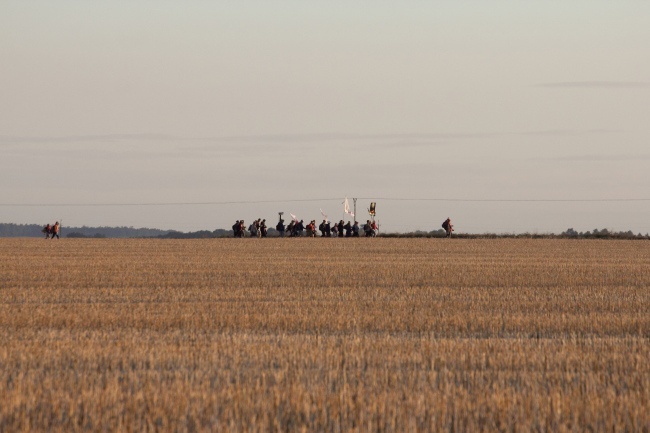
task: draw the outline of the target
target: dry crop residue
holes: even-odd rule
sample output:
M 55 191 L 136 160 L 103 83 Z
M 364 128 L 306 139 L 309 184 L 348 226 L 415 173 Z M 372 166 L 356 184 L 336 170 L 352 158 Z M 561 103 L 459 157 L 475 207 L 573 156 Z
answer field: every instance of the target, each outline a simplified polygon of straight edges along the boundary
M 650 431 L 650 245 L 644 241 L 377 239 L 222 239 L 204 240 L 0 239 L 0 402 L 0 431 L 463 431 L 533 430 Z

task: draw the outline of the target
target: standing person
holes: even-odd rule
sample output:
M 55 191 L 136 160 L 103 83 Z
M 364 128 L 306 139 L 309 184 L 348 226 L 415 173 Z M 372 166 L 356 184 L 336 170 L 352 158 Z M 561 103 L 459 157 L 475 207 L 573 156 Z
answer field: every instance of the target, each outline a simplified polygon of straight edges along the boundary
M 289 234 L 290 237 L 294 237 L 295 223 L 296 222 L 292 220 L 289 224 L 286 229 Z
M 338 230 L 338 225 L 339 224 L 335 223 L 331 226 L 331 233 L 332 237 L 338 237 L 339 229 Z
M 60 239 L 59 233 L 60 229 L 60 225 L 58 221 L 57 221 L 51 229 L 51 238 L 54 239 L 55 235 L 57 239 Z
M 276 230 L 278 231 L 280 237 L 284 237 L 285 231 L 284 220 L 282 219 L 281 218 L 276 226 Z
M 331 226 L 330 221 L 326 221 L 325 226 L 325 236 L 327 237 L 331 237 Z
M 238 220 L 233 224 L 232 228 L 234 237 L 236 238 L 240 236 L 240 232 L 241 224 L 240 220 Z
M 240 220 L 240 225 L 238 233 L 240 238 L 243 238 L 245 235 L 245 222 L 244 220 Z
M 450 238 L 452 237 L 453 227 L 453 226 L 449 217 L 443 222 L 442 226 L 443 228 L 446 232 L 446 237 Z
M 343 237 L 344 235 L 344 224 L 343 220 L 339 220 L 341 221 L 338 224 L 338 237 Z
M 321 224 L 319 225 L 318 229 L 321 233 L 321 237 L 325 237 L 326 235 L 326 230 L 325 228 L 326 220 L 323 220 Z
M 266 221 L 264 218 L 261 222 L 260 227 L 261 237 L 267 237 L 267 230 Z
M 378 226 L 377 222 L 373 220 L 371 225 L 372 233 L 373 233 L 372 235 L 373 237 L 377 235 L 378 233 Z

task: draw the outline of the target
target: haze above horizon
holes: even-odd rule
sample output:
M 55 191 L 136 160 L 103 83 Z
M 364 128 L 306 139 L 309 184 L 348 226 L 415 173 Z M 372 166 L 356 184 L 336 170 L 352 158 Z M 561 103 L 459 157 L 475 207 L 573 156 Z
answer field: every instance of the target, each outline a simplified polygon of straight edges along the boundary
M 557 3 L 501 1 L 489 2 L 334 2 L 316 4 L 293 1 L 263 2 L 57 2 L 8 0 L 0 17 L 0 150 L 0 222 L 43 223 L 63 218 L 68 225 L 138 226 L 189 231 L 230 227 L 235 219 L 276 218 L 280 210 L 306 219 L 341 218 L 343 198 L 364 197 L 358 204 L 359 220 L 365 221 L 368 202 L 376 199 L 378 217 L 387 231 L 435 230 L 448 215 L 462 232 L 561 232 L 568 228 L 649 231 L 650 201 L 604 201 L 615 199 L 649 199 L 650 125 L 646 118 L 650 104 L 650 3 L 591 1 Z M 11 206 L 10 204 L 186 203 L 172 206 Z M 380 198 L 417 198 L 503 201 L 384 200 Z M 299 202 L 320 197 L 332 200 Z

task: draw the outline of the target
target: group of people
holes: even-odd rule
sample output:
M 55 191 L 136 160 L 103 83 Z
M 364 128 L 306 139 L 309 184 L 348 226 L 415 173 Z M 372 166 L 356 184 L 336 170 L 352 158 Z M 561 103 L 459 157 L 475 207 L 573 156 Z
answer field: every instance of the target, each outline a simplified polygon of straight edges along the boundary
M 54 239 L 55 237 L 60 240 L 60 234 L 59 236 L 60 229 L 60 225 L 58 221 L 53 225 L 48 224 L 44 227 L 42 231 L 45 235 L 45 239 Z
M 306 226 L 303 220 L 292 220 L 286 227 L 283 219 L 280 219 L 275 228 L 281 237 L 300 237 L 304 236 L 309 237 L 359 237 L 362 228 L 366 237 L 373 237 L 377 235 L 378 231 L 378 226 L 375 220 L 368 220 L 361 229 L 357 221 L 344 223 L 343 219 L 337 223 L 333 223 L 325 219 L 316 227 L 316 220 L 311 220 Z M 249 237 L 267 237 L 267 231 L 266 220 L 261 219 L 257 219 L 248 227 Z M 244 220 L 239 220 L 232 226 L 234 237 L 246 237 L 246 228 Z
M 266 224 L 266 220 L 259 218 L 249 225 L 248 230 L 250 237 L 267 237 L 268 229 Z M 246 228 L 244 220 L 239 220 L 232 226 L 234 237 L 245 237 L 246 233 Z

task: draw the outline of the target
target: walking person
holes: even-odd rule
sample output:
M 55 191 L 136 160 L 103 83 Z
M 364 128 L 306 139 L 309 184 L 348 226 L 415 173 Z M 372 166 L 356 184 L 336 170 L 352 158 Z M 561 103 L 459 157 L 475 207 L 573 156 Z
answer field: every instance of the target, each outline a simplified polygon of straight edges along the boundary
M 59 233 L 60 229 L 60 225 L 58 221 L 57 221 L 51 229 L 51 239 L 54 239 L 55 235 L 57 239 L 60 239 Z
M 52 229 L 50 224 L 48 223 L 43 229 L 42 231 L 45 235 L 45 239 L 49 239 L 50 237 L 51 231 Z
M 268 230 L 266 225 L 266 221 L 267 220 L 263 219 L 260 224 L 260 229 L 261 237 L 267 237 L 267 232 Z
M 344 224 L 343 220 L 339 220 L 341 221 L 338 224 L 338 237 L 343 237 L 344 235 Z
M 354 221 L 354 224 L 352 228 L 353 236 L 354 237 L 359 237 L 359 229 L 360 231 L 359 225 L 357 221 Z
M 442 226 L 443 228 L 446 232 L 446 237 L 450 238 L 452 237 L 453 227 L 453 226 L 449 217 L 443 222 Z
M 250 234 L 249 236 L 252 237 L 257 237 L 258 233 L 257 225 L 257 221 L 255 219 L 250 225 L 248 228 L 248 230 Z
M 276 226 L 276 230 L 278 231 L 280 237 L 284 237 L 285 231 L 284 220 L 282 219 L 281 218 Z
M 365 235 L 365 237 L 371 237 L 373 234 L 372 228 L 370 220 L 367 220 L 366 224 L 364 224 L 363 228 Z
M 306 227 L 306 231 L 307 237 L 315 237 L 316 235 L 316 231 L 315 220 L 312 220 Z
M 301 237 L 303 236 L 303 232 L 305 229 L 304 220 L 300 220 L 299 222 L 294 225 L 295 236 Z

